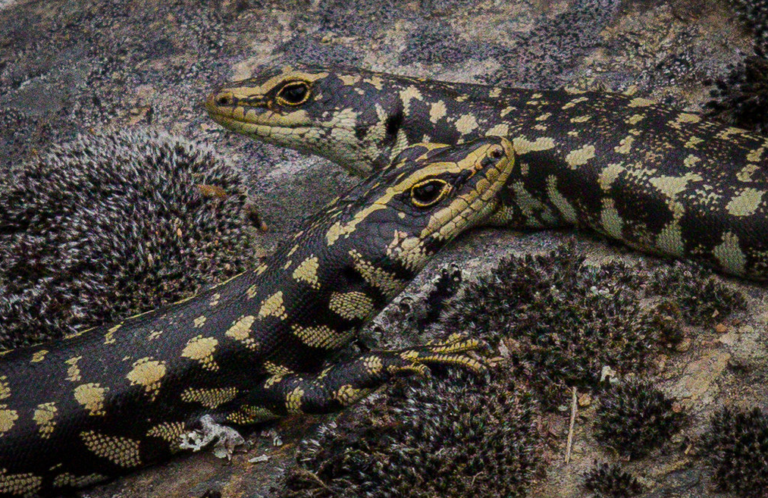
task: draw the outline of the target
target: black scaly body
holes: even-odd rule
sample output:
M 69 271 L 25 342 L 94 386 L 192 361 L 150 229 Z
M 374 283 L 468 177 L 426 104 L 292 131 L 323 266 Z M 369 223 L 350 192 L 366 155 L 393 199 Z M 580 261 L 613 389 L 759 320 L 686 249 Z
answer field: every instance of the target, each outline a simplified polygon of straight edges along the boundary
M 587 227 L 644 251 L 698 261 L 726 273 L 753 279 L 768 279 L 768 139 L 743 130 L 708 121 L 698 115 L 675 111 L 640 98 L 612 93 L 526 90 L 451 83 L 391 75 L 352 68 L 306 67 L 265 70 L 251 79 L 230 83 L 209 95 L 206 106 L 212 118 L 229 129 L 268 142 L 322 155 L 360 176 L 370 174 L 405 147 L 416 142 L 462 143 L 480 136 L 493 135 L 509 138 L 521 160 L 504 195 L 503 207 L 489 223 L 520 228 L 542 228 L 572 225 Z
M 14 350 L 0 357 L 0 496 L 29 496 L 58 493 L 105 479 L 163 459 L 179 449 L 180 437 L 207 414 L 217 422 L 237 425 L 252 424 L 290 413 L 319 413 L 337 409 L 356 401 L 397 373 L 424 372 L 429 363 L 456 364 L 477 369 L 481 364 L 462 353 L 478 347 L 478 341 L 464 340 L 394 352 L 371 352 L 345 363 L 333 364 L 321 373 L 322 363 L 350 342 L 356 330 L 396 296 L 439 248 L 468 228 L 483 221 L 498 207 L 496 197 L 510 174 L 513 162 L 511 144 L 503 139 L 487 139 L 455 148 L 417 146 L 404 151 L 396 163 L 353 189 L 316 216 L 264 264 L 183 303 L 36 347 Z

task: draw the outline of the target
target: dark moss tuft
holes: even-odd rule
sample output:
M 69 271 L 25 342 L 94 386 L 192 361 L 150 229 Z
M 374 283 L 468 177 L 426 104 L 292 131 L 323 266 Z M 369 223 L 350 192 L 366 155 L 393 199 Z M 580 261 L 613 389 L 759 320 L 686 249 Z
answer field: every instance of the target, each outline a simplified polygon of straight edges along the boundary
M 648 284 L 647 292 L 655 295 L 668 296 L 675 304 L 685 320 L 692 325 L 707 326 L 717 323 L 735 311 L 746 309 L 746 299 L 741 293 L 725 286 L 707 270 L 684 263 L 676 262 L 672 265 L 662 267 L 653 273 Z
M 710 91 L 712 99 L 705 106 L 708 115 L 730 124 L 762 133 L 768 132 L 768 58 L 765 53 L 768 48 L 768 3 L 764 0 L 730 0 L 737 15 L 754 34 L 754 50 L 752 54 L 742 55 L 742 60 L 730 66 L 728 74 L 714 82 L 714 88 Z
M 702 454 L 714 470 L 713 478 L 720 491 L 732 492 L 741 497 L 759 498 L 768 496 L 768 417 L 757 408 L 747 411 L 733 410 L 726 407 L 715 413 L 711 420 L 711 427 L 702 439 Z
M 638 482 L 636 478 L 629 474 L 624 472 L 619 465 L 612 464 L 600 463 L 584 475 L 585 479 L 584 483 L 584 487 L 588 490 L 594 493 L 594 498 L 629 498 L 637 496 L 644 492 L 644 487 Z
M 705 106 L 708 115 L 730 124 L 762 133 L 768 132 L 768 59 L 762 47 L 756 45 L 754 54 L 746 56 L 742 61 L 732 66 L 727 76 L 714 82 L 714 88 L 710 91 L 712 98 Z
M 764 43 L 768 38 L 768 3 L 764 0 L 729 0 L 733 6 L 736 13 L 746 26 L 754 32 L 758 41 Z
M 7 348 L 48 340 L 160 306 L 197 292 L 203 285 L 234 275 L 251 262 L 254 253 L 247 231 L 242 230 L 247 193 L 240 175 L 209 149 L 161 132 L 120 132 L 112 135 L 82 136 L 70 144 L 58 146 L 0 181 L 0 346 Z
M 648 382 L 626 382 L 607 389 L 600 399 L 595 430 L 596 439 L 604 445 L 616 450 L 620 455 L 634 459 L 644 457 L 652 450 L 667 442 L 673 434 L 679 430 L 687 418 L 684 413 L 673 411 L 673 401 Z
M 298 452 L 299 469 L 290 474 L 281 496 L 323 497 L 328 496 L 403 497 L 464 497 L 472 495 L 488 497 L 523 497 L 539 467 L 543 440 L 536 430 L 537 407 L 524 387 L 505 379 L 485 380 L 461 372 L 444 381 L 428 380 L 415 386 L 402 384 L 395 388 L 387 405 L 363 417 L 347 416 L 342 430 L 335 425 L 325 426 L 317 438 L 304 442 Z
M 662 266 L 646 275 L 642 269 L 613 262 L 602 266 L 585 265 L 583 257 L 576 255 L 572 247 L 567 246 L 549 254 L 506 258 L 491 273 L 466 286 L 441 318 L 440 326 L 450 333 L 461 332 L 487 340 L 493 344 L 504 341 L 514 373 L 528 379 L 546 409 L 565 404 L 569 385 L 594 389 L 599 385 L 603 367 L 608 366 L 620 374 L 640 371 L 648 365 L 652 354 L 660 350 L 660 344 L 674 344 L 682 340 L 684 319 L 694 323 L 722 320 L 734 309 L 743 304 L 744 297 L 718 283 L 709 273 L 681 265 L 673 267 Z

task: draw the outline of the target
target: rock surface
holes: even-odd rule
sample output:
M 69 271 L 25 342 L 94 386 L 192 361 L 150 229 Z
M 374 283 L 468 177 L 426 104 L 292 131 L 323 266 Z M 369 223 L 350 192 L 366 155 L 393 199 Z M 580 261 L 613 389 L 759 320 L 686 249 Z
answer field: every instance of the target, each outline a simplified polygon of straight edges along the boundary
M 632 92 L 680 108 L 699 112 L 710 96 L 707 81 L 724 77 L 752 46 L 753 34 L 740 22 L 728 0 L 658 0 L 639 2 L 612 0 L 541 0 L 506 2 L 496 0 L 340 1 L 177 0 L 173 1 L 21 0 L 0 3 L 0 175 L 45 148 L 91 130 L 156 127 L 211 145 L 242 168 L 269 230 L 257 242 L 268 252 L 302 218 L 357 181 L 325 161 L 225 133 L 208 120 L 199 104 L 207 91 L 220 82 L 247 76 L 260 65 L 296 62 L 357 65 L 376 70 L 457 81 L 553 89 L 564 85 Z M 657 367 L 648 372 L 658 387 L 688 410 L 691 422 L 672 442 L 645 458 L 622 466 L 639 478 L 650 496 L 700 497 L 719 496 L 703 457 L 696 454 L 696 440 L 708 427 L 710 415 L 720 406 L 768 408 L 767 311 L 765 286 L 716 277 L 746 296 L 747 308 L 713 325 L 686 328 L 686 342 L 655 359 Z M 296 465 L 294 449 L 303 437 L 313 437 L 315 423 L 326 419 L 290 419 L 273 426 L 285 444 L 275 447 L 271 436 L 253 436 L 253 447 L 227 464 L 208 454 L 186 456 L 81 494 L 91 498 L 126 497 L 275 496 L 284 473 Z M 609 448 L 600 447 L 592 432 L 595 408 L 586 401 L 576 421 L 570 463 L 564 464 L 569 406 L 564 413 L 547 414 L 541 423 L 549 438 L 545 471 L 531 488 L 529 497 L 584 497 L 583 476 L 598 461 L 620 462 Z M 405 294 L 407 299 L 424 295 L 437 270 L 453 261 L 461 264 L 467 280 L 485 274 L 503 255 L 547 252 L 572 236 L 563 232 L 525 234 L 484 230 L 464 238 L 439 257 Z M 575 248 L 593 265 L 619 259 L 633 264 L 652 259 L 605 243 L 587 234 L 577 234 Z M 261 464 L 248 461 L 263 454 L 270 458 Z M 387 343 L 398 344 L 408 339 L 388 336 Z M 390 322 L 380 319 L 378 332 Z

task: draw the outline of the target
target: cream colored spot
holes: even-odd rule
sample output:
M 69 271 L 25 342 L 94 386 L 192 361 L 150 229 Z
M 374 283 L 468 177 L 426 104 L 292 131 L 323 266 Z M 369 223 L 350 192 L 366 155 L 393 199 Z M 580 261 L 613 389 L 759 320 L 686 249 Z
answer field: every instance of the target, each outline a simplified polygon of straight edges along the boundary
M 726 206 L 726 208 L 731 215 L 736 216 L 749 216 L 754 214 L 759 208 L 765 191 L 752 188 L 745 188 L 736 196 L 732 198 Z
M 222 294 L 216 293 L 211 296 L 211 298 L 209 302 L 209 306 L 214 307 L 218 305 Z
M 740 275 L 745 274 L 746 256 L 741 248 L 740 242 L 737 236 L 730 231 L 724 234 L 722 243 L 714 248 L 713 254 L 718 261 L 722 268 L 733 274 Z
M 333 397 L 343 406 L 348 406 L 353 404 L 370 393 L 372 389 L 356 389 L 351 385 L 343 385 L 334 393 Z
M 276 317 L 281 320 L 285 320 L 287 316 L 283 301 L 283 291 L 277 291 L 276 293 L 263 301 L 258 314 L 261 319 L 270 316 Z
M 634 114 L 627 119 L 627 123 L 631 125 L 634 125 L 646 118 L 644 114 Z
M 603 199 L 602 202 L 603 206 L 601 212 L 600 220 L 604 233 L 609 236 L 616 239 L 621 239 L 623 234 L 623 220 L 615 207 L 614 199 Z
M 365 367 L 368 372 L 375 375 L 382 371 L 384 367 L 381 358 L 374 356 L 368 356 L 364 358 L 363 363 Z
M 633 136 L 629 135 L 621 140 L 619 145 L 614 148 L 615 152 L 622 154 L 630 154 L 631 150 L 634 140 Z
M 549 150 L 555 148 L 555 142 L 553 138 L 547 137 L 538 137 L 534 142 L 530 141 L 523 137 L 515 137 L 513 140 L 515 152 L 520 156 L 529 152 Z
M 298 387 L 286 396 L 286 408 L 288 412 L 293 414 L 297 413 L 301 413 L 301 409 L 302 399 L 305 393 L 301 387 Z
M 145 357 L 133 363 L 133 368 L 126 376 L 132 385 L 139 385 L 144 387 L 145 393 L 149 396 L 150 401 L 154 401 L 161 386 L 161 381 L 166 373 L 166 367 L 164 362 Z
M 387 298 L 391 298 L 396 295 L 405 287 L 406 283 L 398 278 L 394 275 L 386 271 L 376 267 L 372 264 L 364 259 L 360 253 L 353 249 L 349 254 L 353 259 L 355 268 L 361 275 L 368 284 L 382 291 Z
M 595 147 L 592 145 L 586 145 L 578 149 L 573 150 L 566 155 L 565 160 L 568 165 L 572 168 L 582 165 L 586 164 L 587 162 L 595 157 Z
M 194 328 L 199 328 L 203 327 L 207 319 L 206 316 L 202 315 L 194 319 L 193 324 Z
M 660 192 L 669 197 L 674 198 L 678 194 L 682 192 L 686 189 L 689 182 L 694 182 L 701 181 L 702 177 L 694 173 L 689 173 L 681 177 L 663 176 L 649 179 L 649 183 L 656 187 Z
M 114 336 L 115 332 L 121 328 L 122 324 L 122 323 L 116 325 L 109 329 L 105 335 L 105 339 L 104 344 L 113 344 L 115 343 Z
M 163 332 L 162 330 L 154 330 L 149 333 L 147 340 L 151 341 L 155 340 L 162 336 Z
M 505 117 L 510 113 L 516 110 L 516 108 L 512 106 L 508 106 L 503 109 L 502 110 L 500 113 L 500 117 L 504 118 Z
M 15 423 L 18 418 L 18 414 L 16 410 L 9 409 L 7 404 L 0 404 L 0 436 L 12 429 Z
M 387 245 L 386 254 L 402 263 L 407 269 L 415 269 L 426 256 L 423 249 L 423 241 L 418 237 L 410 237 L 407 232 L 395 230 L 393 240 Z M 447 213 L 446 219 L 437 223 L 449 223 L 451 218 L 453 217 L 453 213 Z M 433 223 L 433 217 L 431 217 L 429 223 Z
M 170 444 L 171 451 L 177 451 L 179 450 L 178 446 L 180 441 L 180 436 L 186 432 L 187 432 L 187 426 L 182 422 L 163 422 L 153 427 L 147 431 L 146 436 L 158 438 Z
M 77 356 L 69 359 L 65 362 L 68 366 L 66 380 L 73 382 L 77 382 L 81 380 L 81 375 L 78 363 L 82 358 L 81 356 Z
M 598 180 L 599 185 L 604 192 L 608 192 L 610 189 L 613 183 L 625 169 L 621 164 L 617 163 L 611 163 L 602 170 Z
M 544 113 L 536 117 L 536 121 L 544 121 L 548 119 L 552 116 L 552 113 L 548 112 L 546 113 Z
M 246 290 L 246 294 L 249 299 L 253 298 L 257 295 L 258 291 L 258 286 L 256 285 L 252 285 Z
M 263 407 L 248 405 L 243 405 L 238 411 L 230 413 L 227 417 L 227 421 L 240 425 L 253 424 L 275 419 L 280 417 L 278 415 Z
M 762 156 L 765 149 L 765 147 L 759 147 L 747 153 L 747 161 L 750 162 L 760 162 Z
M 229 402 L 235 399 L 239 390 L 235 387 L 219 388 L 203 388 L 199 389 L 190 387 L 184 390 L 181 394 L 182 401 L 189 403 L 198 403 L 206 408 L 215 409 L 221 405 Z
M 478 128 L 478 123 L 474 115 L 468 113 L 463 115 L 456 121 L 455 126 L 457 131 L 462 134 L 467 134 L 473 131 Z
M 252 315 L 247 315 L 240 318 L 229 328 L 225 334 L 226 336 L 245 343 L 248 348 L 254 350 L 256 347 L 255 339 L 250 336 L 251 332 L 251 328 L 256 319 L 256 317 Z
M 497 87 L 490 89 L 489 96 L 491 98 L 496 98 L 500 96 L 502 92 L 501 88 Z
M 722 140 L 729 141 L 732 135 L 742 135 L 748 133 L 744 129 L 733 127 L 727 127 L 716 136 L 718 138 Z
M 354 86 L 360 81 L 361 77 L 360 75 L 338 75 L 339 79 L 342 81 L 345 86 Z
M 260 264 L 254 271 L 257 275 L 261 275 L 262 274 L 268 269 L 268 266 L 264 264 Z
M 47 350 L 38 350 L 33 353 L 32 357 L 31 362 L 34 363 L 40 362 L 44 360 L 45 356 L 49 351 Z
M 583 123 L 588 121 L 592 118 L 591 117 L 590 115 L 581 115 L 583 116 L 578 116 L 570 119 L 570 122 L 578 124 L 579 123 Z
M 486 132 L 486 136 L 492 136 L 507 137 L 509 133 L 509 127 L 506 123 L 502 123 L 493 127 Z
M 19 496 L 33 496 L 38 493 L 42 486 L 43 478 L 31 473 L 8 474 L 6 468 L 0 470 L 0 493 Z
M 319 260 L 315 255 L 303 261 L 293 272 L 293 278 L 296 280 L 308 283 L 312 288 L 316 290 L 320 288 L 320 283 L 318 277 L 317 271 L 319 267 Z
M 306 345 L 310 347 L 325 349 L 337 349 L 343 346 L 349 342 L 354 334 L 354 332 L 350 331 L 343 333 L 337 332 L 329 327 L 324 325 L 308 327 L 303 327 L 296 324 L 291 327 L 294 334 Z
M 672 124 L 674 128 L 680 129 L 682 124 L 687 123 L 693 123 L 693 124 L 701 122 L 701 117 L 697 115 L 688 113 L 680 113 Z
M 682 235 L 682 231 L 677 220 L 675 220 L 663 228 L 656 239 L 656 247 L 661 252 L 672 256 L 681 257 L 684 255 L 684 243 Z
M 9 383 L 7 379 L 7 376 L 3 375 L 4 376 L 0 376 L 0 399 L 7 399 L 11 394 Z
M 49 439 L 54 430 L 56 424 L 55 419 L 58 410 L 53 402 L 49 403 L 39 404 L 34 411 L 33 418 L 34 422 L 38 425 L 38 429 L 41 437 L 45 439 Z
M 629 102 L 628 107 L 634 108 L 641 107 L 647 107 L 655 104 L 655 102 L 651 100 L 640 98 L 634 98 Z
M 440 119 L 447 115 L 447 110 L 445 105 L 443 101 L 439 101 L 434 103 L 430 105 L 430 120 L 433 124 L 437 124 Z
M 578 104 L 584 102 L 589 101 L 588 97 L 583 96 L 574 99 L 565 104 L 561 109 L 566 110 L 574 107 Z
M 750 164 L 741 169 L 736 175 L 738 180 L 742 182 L 749 182 L 753 181 L 751 176 L 760 169 L 760 166 L 755 164 Z
M 284 270 L 288 270 L 289 268 L 292 264 L 292 260 L 289 260 L 284 264 L 283 269 Z
M 525 217 L 526 217 L 526 226 L 533 228 L 543 228 L 544 226 L 539 220 L 536 215 L 536 213 L 547 209 L 545 205 L 537 199 L 527 190 L 522 182 L 515 182 L 512 187 L 516 198 L 516 203 Z M 543 213 L 542 218 L 546 217 Z M 514 215 L 513 211 L 510 215 Z
M 697 163 L 701 161 L 701 159 L 693 154 L 689 154 L 684 161 L 684 165 L 687 167 L 694 167 Z
M 554 176 L 548 176 L 546 180 L 547 186 L 547 192 L 550 199 L 566 221 L 571 224 L 578 224 L 578 217 L 575 209 L 565 197 L 561 194 L 557 188 L 557 178 Z
M 403 110 L 406 116 L 410 113 L 410 100 L 422 100 L 422 96 L 420 92 L 415 86 L 410 86 L 404 90 L 400 91 L 400 97 L 402 101 L 403 105 Z
M 220 368 L 215 361 L 213 355 L 218 344 L 218 340 L 212 337 L 206 337 L 199 335 L 189 340 L 186 345 L 181 354 L 182 357 L 191 359 L 200 363 L 202 368 L 211 371 L 216 371 Z M 228 330 L 226 335 L 230 335 Z
M 265 371 L 269 374 L 274 377 L 282 377 L 289 374 L 293 374 L 293 371 L 284 365 L 280 365 L 271 361 L 265 361 L 263 366 Z
M 698 145 L 704 141 L 703 139 L 694 136 L 689 139 L 684 145 L 685 148 L 691 148 L 695 149 Z
M 110 389 L 106 387 L 102 387 L 97 383 L 89 383 L 87 384 L 82 384 L 75 388 L 74 393 L 74 397 L 78 403 L 88 410 L 91 416 L 101 416 L 105 415 L 104 406 L 106 392 Z
M 374 311 L 374 301 L 363 292 L 355 291 L 342 293 L 334 292 L 330 296 L 329 309 L 346 320 L 365 319 Z
M 88 486 L 108 479 L 107 475 L 95 474 L 97 473 L 80 476 L 65 472 L 55 477 L 53 481 L 53 487 L 62 487 L 66 486 L 78 488 Z
M 141 465 L 140 454 L 140 442 L 128 438 L 106 435 L 93 431 L 86 431 L 80 433 L 81 438 L 88 449 L 96 455 L 124 468 L 131 468 Z

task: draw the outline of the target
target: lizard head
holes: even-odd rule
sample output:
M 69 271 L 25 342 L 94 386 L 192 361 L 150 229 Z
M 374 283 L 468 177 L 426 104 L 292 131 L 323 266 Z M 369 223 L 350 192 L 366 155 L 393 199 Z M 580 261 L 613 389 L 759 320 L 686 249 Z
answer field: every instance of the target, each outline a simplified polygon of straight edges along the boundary
M 323 156 L 341 165 L 354 174 L 365 176 L 389 163 L 391 158 L 415 141 L 406 136 L 405 121 L 408 117 L 409 93 L 416 99 L 420 81 L 412 78 L 388 75 L 354 68 L 301 67 L 259 70 L 254 77 L 226 84 L 208 95 L 205 106 L 211 118 L 227 129 L 273 144 Z
M 503 138 L 489 137 L 461 145 L 418 144 L 402 151 L 391 165 L 372 175 L 332 204 L 313 223 L 324 239 L 323 245 L 330 251 L 340 250 L 354 259 L 353 266 L 364 274 L 361 268 L 368 264 L 374 274 L 379 270 L 395 275 L 411 276 L 422 268 L 434 253 L 464 231 L 485 221 L 498 206 L 498 194 L 506 184 L 514 167 L 514 153 L 510 142 Z

